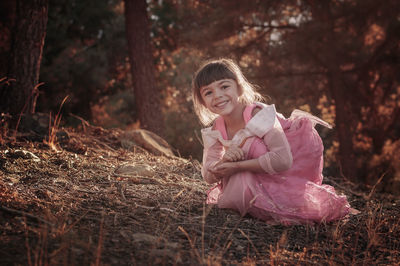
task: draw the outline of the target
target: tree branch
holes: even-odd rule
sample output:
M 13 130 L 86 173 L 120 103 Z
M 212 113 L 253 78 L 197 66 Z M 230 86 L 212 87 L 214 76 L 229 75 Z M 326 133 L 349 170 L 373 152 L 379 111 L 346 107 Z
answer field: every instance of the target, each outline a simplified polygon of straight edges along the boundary
M 255 28 L 270 29 L 268 30 L 275 29 L 280 29 L 284 30 L 289 29 L 298 29 L 299 27 L 292 25 L 279 25 L 275 26 L 262 24 L 250 23 L 243 23 L 243 27 Z

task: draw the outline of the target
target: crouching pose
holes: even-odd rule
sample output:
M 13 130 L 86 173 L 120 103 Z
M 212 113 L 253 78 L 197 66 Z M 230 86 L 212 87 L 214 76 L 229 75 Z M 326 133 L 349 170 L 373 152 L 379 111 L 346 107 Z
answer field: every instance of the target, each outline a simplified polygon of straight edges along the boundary
M 216 204 L 221 208 L 228 208 L 236 210 L 243 216 L 247 213 L 267 222 L 289 224 L 324 222 L 340 219 L 347 215 L 351 209 L 345 195 L 337 195 L 332 186 L 322 184 L 323 146 L 320 136 L 314 128 L 316 123 L 331 127 L 326 122 L 303 111 L 295 110 L 288 119 L 276 112 L 275 106 L 261 103 L 262 97 L 246 79 L 237 65 L 230 59 L 220 59 L 206 62 L 195 74 L 192 87 L 194 107 L 201 122 L 208 127 L 202 130 L 204 148 L 202 174 L 206 182 L 216 185 L 208 191 L 207 203 Z

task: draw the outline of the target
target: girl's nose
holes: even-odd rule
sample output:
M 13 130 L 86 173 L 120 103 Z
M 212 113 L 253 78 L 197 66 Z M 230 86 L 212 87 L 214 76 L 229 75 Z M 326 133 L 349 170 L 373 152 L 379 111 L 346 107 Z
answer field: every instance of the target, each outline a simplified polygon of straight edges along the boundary
M 222 96 L 222 91 L 220 89 L 216 89 L 214 94 L 215 98 L 218 98 Z

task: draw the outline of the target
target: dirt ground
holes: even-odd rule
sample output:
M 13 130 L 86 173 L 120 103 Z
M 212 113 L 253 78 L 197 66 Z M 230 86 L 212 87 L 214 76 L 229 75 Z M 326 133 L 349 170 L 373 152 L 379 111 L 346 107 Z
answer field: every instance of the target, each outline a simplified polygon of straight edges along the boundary
M 199 161 L 175 157 L 155 156 L 138 147 L 130 151 L 122 149 L 118 139 L 122 131 L 97 128 L 88 128 L 84 131 L 65 130 L 68 139 L 59 142 L 57 152 L 42 142 L 20 141 L 3 141 L 0 147 L 0 265 L 90 265 L 259 265 L 375 265 L 400 265 L 400 200 L 390 195 L 375 193 L 373 188 L 358 186 L 340 178 L 328 177 L 324 182 L 335 186 L 338 192 L 346 194 L 352 206 L 360 210 L 359 214 L 334 223 L 311 225 L 270 225 L 247 216 L 241 217 L 232 211 L 205 205 L 205 197 L 208 186 L 201 178 Z

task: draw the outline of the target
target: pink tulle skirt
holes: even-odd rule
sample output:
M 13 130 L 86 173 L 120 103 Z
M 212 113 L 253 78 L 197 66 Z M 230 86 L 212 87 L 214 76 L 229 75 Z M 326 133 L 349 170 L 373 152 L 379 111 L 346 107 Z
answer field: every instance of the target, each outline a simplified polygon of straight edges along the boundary
M 277 222 L 287 224 L 326 222 L 339 219 L 347 215 L 351 209 L 346 196 L 337 194 L 332 186 L 322 184 L 323 150 L 323 145 L 319 135 L 310 119 L 302 117 L 292 119 L 279 119 L 290 145 L 293 157 L 293 165 L 289 170 L 275 174 L 245 172 L 241 172 L 229 177 L 224 178 L 219 184 L 208 191 L 207 203 L 216 204 L 221 208 L 228 208 L 236 210 L 243 216 L 247 213 L 257 218 L 270 222 Z M 252 143 L 243 147 L 248 159 L 257 158 L 268 151 L 262 139 L 255 137 Z

